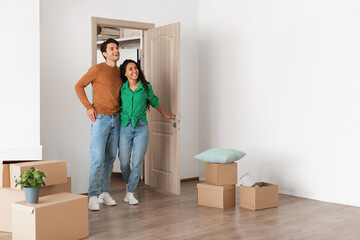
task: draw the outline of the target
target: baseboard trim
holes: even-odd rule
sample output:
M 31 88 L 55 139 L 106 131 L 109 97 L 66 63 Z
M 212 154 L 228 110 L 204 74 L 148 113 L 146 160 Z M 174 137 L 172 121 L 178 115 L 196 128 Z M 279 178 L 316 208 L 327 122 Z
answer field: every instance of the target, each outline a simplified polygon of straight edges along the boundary
M 191 177 L 193 178 L 188 178 L 180 179 L 180 181 L 181 183 L 186 182 L 195 181 L 199 181 L 199 177 Z M 112 176 L 118 177 L 122 177 L 122 174 L 120 173 L 114 173 L 113 171 Z M 82 195 L 88 195 L 88 193 L 79 193 Z
M 199 177 L 193 177 L 191 178 L 185 178 L 180 180 L 180 182 L 185 182 L 194 181 L 198 181 L 199 179 Z

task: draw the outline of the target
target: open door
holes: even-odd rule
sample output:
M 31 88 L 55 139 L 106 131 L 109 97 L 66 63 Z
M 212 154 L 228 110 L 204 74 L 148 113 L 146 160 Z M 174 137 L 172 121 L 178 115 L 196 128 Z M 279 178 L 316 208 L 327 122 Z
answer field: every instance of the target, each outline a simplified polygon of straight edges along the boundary
M 179 84 L 180 76 L 180 23 L 177 23 L 150 29 L 144 32 L 144 71 L 147 79 L 153 87 L 155 93 L 159 98 L 161 105 L 167 113 L 176 115 L 178 120 L 172 120 L 166 119 L 153 108 L 148 115 L 150 139 L 146 157 L 145 158 L 145 184 L 156 187 L 164 191 L 179 195 L 180 191 L 180 123 L 179 115 L 180 107 L 179 101 L 180 99 L 180 88 Z

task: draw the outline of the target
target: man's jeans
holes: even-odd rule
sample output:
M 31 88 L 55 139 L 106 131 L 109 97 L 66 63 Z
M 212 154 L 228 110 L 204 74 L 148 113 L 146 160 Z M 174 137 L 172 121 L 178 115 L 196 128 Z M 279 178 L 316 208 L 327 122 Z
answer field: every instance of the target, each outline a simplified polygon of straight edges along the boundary
M 149 132 L 147 124 L 140 119 L 135 130 L 130 122 L 126 127 L 120 126 L 119 156 L 121 167 L 121 172 L 125 182 L 128 186 L 128 192 L 133 192 L 136 190 L 141 174 L 144 158 L 147 149 L 149 138 Z M 131 150 L 132 152 L 132 167 L 130 171 L 130 160 Z
M 95 122 L 91 124 L 91 129 L 90 150 L 91 158 L 90 171 L 89 186 L 88 193 L 89 197 L 93 196 L 97 196 L 104 192 L 108 192 L 110 184 L 110 180 L 112 172 L 114 160 L 116 159 L 117 149 L 119 141 L 120 114 L 112 115 L 97 114 L 97 118 Z

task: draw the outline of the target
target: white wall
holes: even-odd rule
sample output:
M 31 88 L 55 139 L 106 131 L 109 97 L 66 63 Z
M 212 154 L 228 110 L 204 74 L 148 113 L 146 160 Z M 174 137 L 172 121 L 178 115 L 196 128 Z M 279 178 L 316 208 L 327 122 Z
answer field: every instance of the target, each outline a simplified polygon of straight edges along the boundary
M 40 61 L 39 4 L 39 0 L 20 0 L 16 1 L 0 1 L 0 30 L 1 34 L 0 41 L 1 50 L 0 67 L 0 105 L 1 113 L 0 136 L 0 160 L 7 159 L 42 159 L 42 151 L 40 143 Z
M 198 59 L 198 1 L 188 0 L 183 1 L 167 0 L 136 0 L 132 1 L 118 0 L 105 1 L 95 0 L 70 0 L 54 1 L 40 0 L 41 46 L 41 142 L 44 147 L 43 154 L 45 159 L 63 159 L 67 161 L 69 174 L 72 178 L 74 192 L 87 192 L 90 159 L 89 148 L 90 122 L 87 117 L 85 109 L 78 100 L 73 87 L 91 65 L 91 16 L 152 23 L 159 26 L 177 22 L 181 22 L 181 110 L 183 117 L 181 144 L 181 178 L 198 177 L 199 170 L 198 163 L 192 158 L 198 151 L 198 121 Z
M 0 159 L 18 158 L 41 159 L 40 131 L 39 14 L 41 31 L 41 142 L 44 146 L 44 158 L 68 160 L 69 175 L 73 176 L 73 191 L 78 192 L 87 192 L 89 158 L 89 122 L 82 106 L 76 97 L 73 86 L 91 65 L 90 17 L 95 16 L 154 23 L 158 26 L 181 21 L 181 112 L 184 117 L 181 142 L 182 152 L 181 178 L 197 176 L 199 168 L 192 158 L 198 151 L 214 147 L 230 147 L 242 150 L 248 153 L 239 163 L 239 175 L 249 170 L 257 179 L 279 184 L 281 192 L 304 197 L 359 206 L 360 190 L 355 185 L 360 179 L 356 148 L 360 135 L 358 103 L 360 41 L 360 31 L 358 27 L 360 4 L 356 1 L 293 1 L 240 1 L 230 0 L 226 2 L 211 0 L 187 1 L 97 1 L 40 1 L 40 14 L 38 0 L 20 0 L 0 2 L 0 24 L 2 52 L 0 63 L 0 107 L 3 111 L 0 127 Z M 198 85 L 198 63 L 200 63 L 200 89 Z M 135 15 L 131 9 L 138 7 Z
M 272 182 L 278 184 L 281 192 L 298 196 L 351 205 L 360 206 L 360 189 L 356 185 L 360 182 L 358 149 L 360 140 L 360 113 L 359 109 L 360 97 L 360 27 L 360 2 L 353 0 L 340 1 L 312 0 L 299 1 L 293 0 L 259 1 L 245 0 L 233 0 L 224 2 L 219 0 L 199 0 L 200 50 L 200 150 L 216 147 L 229 147 L 244 151 L 248 154 L 239 163 L 239 175 L 248 171 L 259 180 Z

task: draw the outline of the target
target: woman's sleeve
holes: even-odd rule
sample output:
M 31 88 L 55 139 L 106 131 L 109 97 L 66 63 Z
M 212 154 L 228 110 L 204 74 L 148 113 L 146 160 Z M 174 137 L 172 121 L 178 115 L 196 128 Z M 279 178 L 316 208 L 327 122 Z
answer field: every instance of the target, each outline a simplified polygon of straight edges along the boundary
M 154 93 L 151 85 L 149 83 L 148 86 L 148 98 L 150 105 L 154 108 L 156 108 L 160 106 L 160 103 L 158 98 Z

